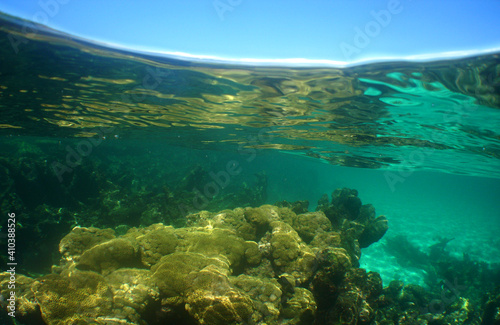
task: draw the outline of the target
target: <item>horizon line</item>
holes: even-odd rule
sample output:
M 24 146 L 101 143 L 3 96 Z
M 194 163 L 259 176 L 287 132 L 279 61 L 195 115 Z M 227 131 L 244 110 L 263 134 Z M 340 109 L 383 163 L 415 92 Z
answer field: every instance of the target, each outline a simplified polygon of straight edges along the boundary
M 436 62 L 444 60 L 451 60 L 462 59 L 491 54 L 500 53 L 500 47 L 483 49 L 457 50 L 433 53 L 429 53 L 400 56 L 380 56 L 350 61 L 344 61 L 328 59 L 286 58 L 249 58 L 225 57 L 202 54 L 196 54 L 177 51 L 160 50 L 149 47 L 136 48 L 129 45 L 87 38 L 64 31 L 7 13 L 0 11 L 0 20 L 4 20 L 3 17 L 13 18 L 15 23 L 19 25 L 28 23 L 37 27 L 40 31 L 70 38 L 75 41 L 87 43 L 112 50 L 116 50 L 159 58 L 169 59 L 206 64 L 226 64 L 236 66 L 269 67 L 315 68 L 349 68 L 367 64 L 397 62 Z

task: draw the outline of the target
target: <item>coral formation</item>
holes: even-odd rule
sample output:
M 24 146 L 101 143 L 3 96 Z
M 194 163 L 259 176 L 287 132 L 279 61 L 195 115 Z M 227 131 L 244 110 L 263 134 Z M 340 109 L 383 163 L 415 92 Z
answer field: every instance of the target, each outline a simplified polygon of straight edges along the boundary
M 90 319 L 111 314 L 113 296 L 109 286 L 104 277 L 94 272 L 70 270 L 65 275 L 49 274 L 38 279 L 30 286 L 40 307 L 42 319 L 48 324 L 68 324 L 77 323 L 80 319 L 90 318 Z
M 85 228 L 87 227 L 74 227 L 72 231 L 61 240 L 59 246 L 59 252 L 63 255 L 63 259 L 72 260 L 79 258 L 82 254 L 82 253 L 98 244 L 115 238 L 114 231 L 111 229 L 100 229 L 93 227 Z
M 128 268 L 121 268 L 106 276 L 105 278 L 113 294 L 113 314 L 122 314 L 126 312 L 126 318 L 139 323 L 142 315 L 146 316 L 158 306 L 160 302 L 160 293 L 155 281 L 152 279 L 152 275 L 150 271 L 146 269 Z
M 380 216 L 375 219 L 375 209 L 371 204 L 363 205 L 356 190 L 345 188 L 337 189 L 332 193 L 332 198 L 331 203 L 325 194 L 318 202 L 318 206 L 317 210 L 323 211 L 328 219 L 331 221 L 334 227 L 342 229 L 353 237 L 349 240 L 355 239 L 358 241 L 360 248 L 365 248 L 381 239 L 388 229 L 388 224 L 385 216 Z
M 353 266 L 344 241 L 345 236 L 340 228 L 334 231 L 331 222 L 322 211 L 296 213 L 288 207 L 265 205 L 254 208 L 239 208 L 217 212 L 200 211 L 186 216 L 188 227 L 176 228 L 159 223 L 146 227 L 132 227 L 124 234 L 118 235 L 111 229 L 75 227 L 60 242 L 61 265 L 53 268 L 53 273 L 27 282 L 23 286 L 33 291 L 34 297 L 27 296 L 26 314 L 39 314 L 42 320 L 53 325 L 106 317 L 140 324 L 157 322 L 147 314 L 158 314 L 157 320 L 180 320 L 184 323 L 215 324 L 279 323 L 288 324 L 305 324 L 314 321 L 318 308 L 323 303 L 316 287 L 322 274 L 326 279 L 334 274 L 341 279 Z M 304 204 L 291 204 L 296 207 L 304 207 Z
M 339 189 L 333 193 L 331 202 L 322 198 L 316 212 L 303 211 L 304 203 L 286 203 L 223 210 L 217 213 L 202 211 L 187 215 L 187 227 L 176 228 L 158 223 L 145 227 L 133 227 L 118 235 L 111 229 L 75 227 L 60 241 L 60 265 L 53 267 L 51 274 L 35 278 L 18 275 L 18 318 L 36 324 L 256 324 L 461 324 L 479 315 L 481 311 L 472 307 L 469 298 L 460 297 L 436 311 L 432 304 L 438 297 L 421 287 L 394 281 L 384 288 L 379 274 L 358 268 L 361 249 L 379 239 L 387 229 L 386 217 L 376 217 L 372 205 L 362 205 L 355 190 Z M 494 320 L 499 297 L 490 296 L 484 316 Z M 7 295 L 9 273 L 1 273 L 0 281 L 2 295 Z M 431 250 L 433 255 L 443 255 L 444 244 Z
M 15 279 L 17 288 L 16 289 L 16 318 L 21 322 L 29 324 L 44 324 L 41 320 L 40 307 L 31 288 L 35 280 L 26 276 L 17 274 Z M 6 297 L 9 297 L 12 290 L 12 286 L 9 288 L 11 273 L 5 272 L 0 273 L 0 293 L 2 308 L 6 309 L 7 305 Z
M 92 270 L 105 275 L 110 273 L 117 269 L 125 267 L 136 267 L 140 265 L 140 257 L 138 249 L 131 241 L 121 238 L 117 238 L 97 245 L 84 252 L 79 259 L 76 267 L 81 270 Z
M 186 224 L 186 215 L 202 210 L 217 211 L 221 209 L 261 205 L 266 201 L 267 176 L 262 172 L 245 179 L 235 179 L 226 187 L 221 187 L 219 195 L 212 197 L 205 195 L 204 186 L 214 181 L 211 177 L 211 169 L 220 167 L 195 163 L 180 167 L 167 159 L 177 152 L 167 152 L 152 159 L 150 168 L 144 169 L 144 162 L 133 153 L 123 149 L 111 146 L 102 151 L 98 150 L 92 153 L 92 159 L 85 159 L 59 180 L 50 166 L 50 162 L 64 162 L 67 157 L 61 148 L 78 146 L 78 139 L 65 139 L 64 141 L 40 140 L 35 143 L 13 140 L 13 144 L 2 147 L 13 154 L 0 157 L 0 205 L 3 211 L 16 211 L 16 216 L 23 221 L 23 227 L 17 228 L 17 234 L 27 239 L 18 243 L 18 262 L 29 261 L 29 263 L 19 263 L 21 268 L 29 264 L 29 272 L 48 273 L 54 261 L 54 253 L 63 235 L 76 226 L 86 227 L 91 243 L 82 238 L 82 246 L 74 246 L 75 252 L 67 252 L 67 256 L 78 255 L 90 245 L 100 241 L 100 235 L 93 236 L 92 229 L 113 228 L 119 236 L 123 234 L 124 229 L 131 227 L 148 226 L 155 223 L 163 223 L 180 227 Z M 5 252 L 0 252 L 0 259 L 6 260 Z M 109 233 L 102 236 L 114 235 Z

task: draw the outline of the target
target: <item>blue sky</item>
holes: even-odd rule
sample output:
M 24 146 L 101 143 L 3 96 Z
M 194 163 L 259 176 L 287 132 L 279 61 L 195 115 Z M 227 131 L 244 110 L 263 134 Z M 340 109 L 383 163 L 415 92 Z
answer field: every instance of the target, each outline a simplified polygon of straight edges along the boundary
M 269 0 L 160 0 L 143 1 L 121 0 L 22 0 L 2 0 L 0 11 L 30 20 L 41 22 L 56 29 L 85 38 L 129 48 L 151 51 L 178 52 L 226 58 L 248 58 L 265 59 L 304 58 L 314 60 L 329 60 L 347 62 L 388 57 L 400 57 L 456 51 L 460 53 L 500 49 L 500 0 L 469 1 L 459 0 L 442 0 L 438 1 L 420 0 Z

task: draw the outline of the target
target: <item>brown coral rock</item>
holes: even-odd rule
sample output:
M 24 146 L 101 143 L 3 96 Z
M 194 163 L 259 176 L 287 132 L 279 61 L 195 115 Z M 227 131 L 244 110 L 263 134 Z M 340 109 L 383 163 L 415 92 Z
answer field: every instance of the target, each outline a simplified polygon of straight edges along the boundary
M 284 324 L 309 324 L 313 322 L 317 307 L 315 302 L 314 295 L 308 290 L 304 288 L 296 287 L 294 293 L 290 299 L 286 303 L 283 309 L 282 314 L 283 317 L 288 319 Z
M 256 225 L 249 222 L 245 217 L 245 209 L 241 208 L 237 208 L 233 210 L 224 210 L 217 213 L 213 213 L 206 211 L 202 211 L 187 216 L 188 226 L 195 227 L 208 227 L 224 229 L 228 229 L 234 231 L 236 235 L 246 240 L 256 240 Z
M 181 296 L 192 287 L 192 276 L 209 265 L 217 265 L 220 269 L 229 270 L 229 262 L 222 257 L 218 258 L 210 258 L 198 253 L 184 252 L 177 252 L 163 257 L 157 264 L 152 267 L 153 277 L 160 291 L 164 296 L 169 297 Z
M 251 300 L 248 296 L 244 295 L 237 291 L 233 290 L 219 294 L 214 294 L 209 291 L 201 290 L 196 290 L 187 297 L 187 303 L 186 308 L 190 314 L 202 324 L 213 325 L 240 324 L 248 324 L 251 318 L 253 311 L 253 304 Z
M 283 222 L 273 222 L 271 225 L 273 230 L 270 238 L 271 250 L 271 258 L 275 266 L 281 273 L 285 272 L 293 275 L 298 283 L 305 283 L 313 275 L 316 258 L 312 251 L 302 240 L 295 230 L 289 225 Z
M 18 274 L 15 277 L 15 311 L 16 319 L 21 322 L 29 324 L 30 323 L 37 324 L 42 322 L 39 306 L 31 289 L 31 287 L 35 280 L 29 277 Z M 9 281 L 11 281 L 11 273 L 3 272 L 0 275 L 0 293 L 3 299 L 1 303 L 5 302 L 5 306 L 2 303 L 2 307 L 4 307 L 8 304 L 6 300 L 9 296 L 13 288 L 9 289 Z
M 89 249 L 98 244 L 115 238 L 114 231 L 111 229 L 102 229 L 91 227 L 76 227 L 71 230 L 71 232 L 61 239 L 59 246 L 59 251 L 65 260 L 75 260 L 84 252 Z
M 274 279 L 261 278 L 247 275 L 240 275 L 237 277 L 233 277 L 230 279 L 233 285 L 245 293 L 252 299 L 254 306 L 254 313 L 259 313 L 258 319 L 263 318 L 266 323 L 271 324 L 276 322 L 280 314 L 280 306 L 282 293 L 278 281 Z
M 106 275 L 122 267 L 135 267 L 140 265 L 140 257 L 138 249 L 130 240 L 119 238 L 98 244 L 84 252 L 81 256 L 77 265 L 77 268 L 81 270 L 92 270 Z
M 155 227 L 141 235 L 136 237 L 136 241 L 141 249 L 141 258 L 142 262 L 145 266 L 150 267 L 158 262 L 161 258 L 163 256 L 173 253 L 179 243 L 179 239 L 175 232 L 175 228 L 169 226 L 165 226 L 160 224 L 156 224 Z
M 68 276 L 64 276 L 52 274 L 37 279 L 33 284 L 32 289 L 36 299 L 40 306 L 43 320 L 48 324 L 70 324 L 74 317 L 94 317 L 103 316 L 111 314 L 112 306 L 112 293 L 104 278 L 97 273 L 84 271 L 76 271 Z
M 200 253 L 208 257 L 217 257 L 222 256 L 226 257 L 229 262 L 231 267 L 235 268 L 239 267 L 244 260 L 246 251 L 248 244 L 243 239 L 239 237 L 232 231 L 226 229 L 206 228 L 190 228 L 178 229 L 176 232 L 177 236 L 182 239 L 177 249 L 179 251 L 193 252 Z
M 320 211 L 316 211 L 297 215 L 292 225 L 297 232 L 304 241 L 308 243 L 318 234 L 326 232 L 330 230 L 332 226 L 330 220 L 325 216 L 324 212 Z
M 113 293 L 114 309 L 122 309 L 125 307 L 130 307 L 140 314 L 146 311 L 149 305 L 155 302 L 159 302 L 159 292 L 153 279 L 152 278 L 152 274 L 149 270 L 128 268 L 121 268 L 106 276 L 106 279 Z

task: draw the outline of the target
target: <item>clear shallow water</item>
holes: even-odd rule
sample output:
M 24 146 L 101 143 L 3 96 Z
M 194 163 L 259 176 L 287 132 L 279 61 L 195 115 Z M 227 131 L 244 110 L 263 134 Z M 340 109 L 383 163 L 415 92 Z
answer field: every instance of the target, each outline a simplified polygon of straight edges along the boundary
M 212 175 L 231 168 L 239 170 L 221 190 L 198 205 L 194 203 L 187 210 L 207 209 L 211 211 L 283 201 L 309 200 L 313 212 L 321 195 L 343 187 L 357 189 L 363 203 L 373 203 L 377 214 L 387 215 L 390 229 L 380 241 L 362 250 L 361 267 L 380 273 L 386 286 L 393 279 L 427 286 L 428 269 L 398 259 L 387 247 L 389 239 L 404 236 L 423 253 L 443 238 L 452 239 L 445 248 L 451 256 L 462 259 L 464 253 L 475 261 L 497 266 L 500 261 L 500 204 L 500 136 L 499 55 L 449 61 L 422 63 L 403 62 L 374 64 L 344 69 L 302 69 L 243 67 L 194 63 L 142 56 L 82 43 L 45 31 L 24 35 L 18 24 L 4 20 L 0 28 L 1 37 L 0 88 L 3 207 L 21 209 L 30 219 L 23 222 L 27 240 L 19 249 L 27 252 L 23 260 L 25 272 L 46 273 L 53 262 L 40 253 L 44 249 L 53 249 L 71 225 L 144 226 L 156 221 L 178 225 L 175 214 L 160 204 L 156 210 L 150 208 L 152 202 L 164 202 L 176 195 L 179 187 L 205 192 Z M 44 216 L 58 216 L 59 229 L 47 221 L 44 229 Z M 8 36 L 23 40 L 16 54 Z M 193 185 L 186 175 L 195 175 Z
M 22 27 L 4 22 L 3 32 L 10 31 L 12 37 L 2 37 L 2 68 L 3 128 L 5 134 L 25 134 L 39 136 L 88 137 L 97 134 L 98 127 L 114 127 L 113 133 L 121 138 L 142 139 L 161 138 L 180 146 L 232 150 L 236 147 L 268 148 L 317 158 L 335 165 L 368 168 L 384 168 L 403 173 L 401 169 L 411 168 L 499 178 L 498 91 L 498 55 L 451 61 L 420 63 L 382 63 L 343 69 L 301 69 L 238 67 L 199 64 L 136 55 L 94 46 L 46 32 L 23 34 Z M 261 131 L 266 136 L 254 139 Z

